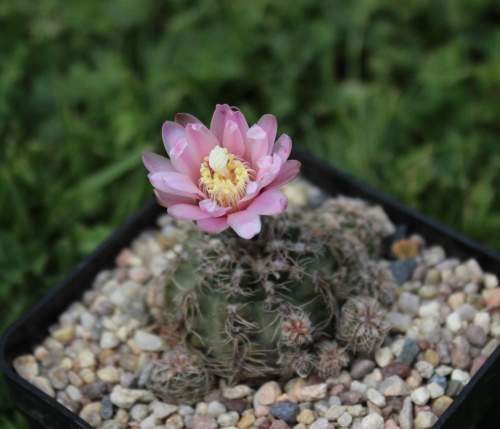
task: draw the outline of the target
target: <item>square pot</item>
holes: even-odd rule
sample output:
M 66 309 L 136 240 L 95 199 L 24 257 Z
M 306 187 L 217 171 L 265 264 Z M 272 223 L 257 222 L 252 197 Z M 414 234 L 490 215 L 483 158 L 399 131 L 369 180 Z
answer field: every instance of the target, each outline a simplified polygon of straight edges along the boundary
M 12 362 L 17 356 L 28 353 L 47 336 L 48 328 L 57 321 L 58 317 L 73 302 L 79 299 L 100 271 L 113 266 L 116 255 L 125 247 L 143 230 L 154 226 L 156 218 L 166 210 L 151 200 L 142 207 L 109 238 L 71 272 L 54 288 L 7 329 L 0 340 L 0 368 L 3 372 L 12 401 L 34 428 L 55 429 L 92 429 L 90 425 L 69 410 L 22 378 L 13 369 Z M 303 151 L 293 150 L 291 158 L 302 162 L 302 176 L 331 196 L 342 195 L 360 198 L 382 206 L 393 223 L 408 232 L 421 234 L 429 244 L 442 246 L 447 251 L 447 256 L 462 259 L 475 258 L 485 271 L 500 274 L 500 255 L 445 227 Z M 500 383 L 500 346 L 487 360 L 434 426 L 435 429 L 478 428 L 500 427 L 500 408 L 497 404 L 497 390 Z

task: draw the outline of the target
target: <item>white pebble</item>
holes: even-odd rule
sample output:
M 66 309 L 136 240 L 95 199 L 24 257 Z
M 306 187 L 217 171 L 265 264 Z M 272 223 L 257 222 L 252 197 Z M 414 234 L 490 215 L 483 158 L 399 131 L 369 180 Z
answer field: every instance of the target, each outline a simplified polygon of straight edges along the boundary
M 460 314 L 455 311 L 453 311 L 447 316 L 446 321 L 446 325 L 449 330 L 454 333 L 457 333 L 462 330 L 462 320 L 460 316 Z
M 430 429 L 438 419 L 434 414 L 430 412 L 422 411 L 416 417 L 414 422 L 415 426 L 414 425 L 415 429 Z
M 423 378 L 429 378 L 433 375 L 434 371 L 434 369 L 433 365 L 429 362 L 425 361 L 420 361 L 416 363 L 415 367 L 419 373 Z
M 372 388 L 371 388 L 367 390 L 367 398 L 378 407 L 385 407 L 386 405 L 386 400 L 384 396 L 376 390 Z
M 374 413 L 368 415 L 362 419 L 362 426 L 361 424 L 362 429 L 383 429 L 384 427 L 384 421 L 383 417 L 378 414 Z
M 440 305 L 438 301 L 430 301 L 420 306 L 418 314 L 422 318 L 429 316 L 433 316 L 437 315 L 439 311 Z
M 444 388 L 436 382 L 429 383 L 426 387 L 431 397 L 431 398 L 435 399 L 445 394 Z
M 140 349 L 144 351 L 158 351 L 164 348 L 164 340 L 158 336 L 141 330 L 137 330 L 134 336 L 135 345 Z
M 348 428 L 351 423 L 353 418 L 349 413 L 345 412 L 337 419 L 337 421 L 341 427 L 346 428 L 347 426 Z
M 215 418 L 217 418 L 221 415 L 227 412 L 227 410 L 225 406 L 219 402 L 217 401 L 213 401 L 208 404 L 208 414 Z
M 394 360 L 394 356 L 390 348 L 388 347 L 382 347 L 375 352 L 375 356 L 374 357 L 376 362 L 378 366 L 382 368 L 387 365 L 393 362 Z
M 473 323 L 478 326 L 479 326 L 488 334 L 490 330 L 491 317 L 489 313 L 485 311 L 483 312 L 478 312 L 474 317 Z
M 178 407 L 164 402 L 158 401 L 153 401 L 149 406 L 149 410 L 152 411 L 153 415 L 157 418 L 161 420 L 166 418 L 178 410 Z
M 104 331 L 101 335 L 100 343 L 100 347 L 103 349 L 112 349 L 116 347 L 120 344 L 120 341 L 116 335 L 112 332 L 108 331 Z
M 451 379 L 454 380 L 458 381 L 465 385 L 470 381 L 470 375 L 468 372 L 458 369 L 454 369 L 451 374 Z
M 498 287 L 499 283 L 498 278 L 495 274 L 487 273 L 484 276 L 483 281 L 485 288 L 489 289 L 493 289 L 497 287 Z
M 249 387 L 245 385 L 237 385 L 237 386 L 230 388 L 225 389 L 223 393 L 223 396 L 227 399 L 241 399 L 251 394 L 253 390 Z
M 234 411 L 230 411 L 230 412 L 220 415 L 217 419 L 218 425 L 222 428 L 228 428 L 232 427 L 236 425 L 239 419 L 239 415 L 238 413 Z
M 428 391 L 425 386 L 424 388 L 423 386 L 416 389 L 412 392 L 410 396 L 413 402 L 417 405 L 425 405 L 428 401 L 430 397 L 430 395 Z

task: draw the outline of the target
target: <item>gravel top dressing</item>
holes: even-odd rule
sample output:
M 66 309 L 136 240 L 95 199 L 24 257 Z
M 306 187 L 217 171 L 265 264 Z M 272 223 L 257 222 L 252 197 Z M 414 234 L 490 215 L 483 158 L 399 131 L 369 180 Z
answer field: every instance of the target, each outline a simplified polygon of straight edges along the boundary
M 330 428 L 387 429 L 431 428 L 500 342 L 500 289 L 496 275 L 484 272 L 474 259 L 461 261 L 447 256 L 444 249 L 436 246 L 428 247 L 421 236 L 401 237 L 391 243 L 390 259 L 376 261 L 391 272 L 396 284 L 395 297 L 387 307 L 384 321 L 388 332 L 383 342 L 368 353 L 337 349 L 342 367 L 336 376 L 322 376 L 315 373 L 302 378 L 295 375 L 286 379 L 272 377 L 259 383 L 228 384 L 220 377 L 201 401 L 175 400 L 168 401 L 150 390 L 154 365 L 165 351 L 175 347 L 171 336 L 154 316 L 164 297 L 161 280 L 176 257 L 184 251 L 185 236 L 194 228 L 190 222 L 176 221 L 166 215 L 159 217 L 157 229 L 144 232 L 116 257 L 116 268 L 100 272 L 80 302 L 73 303 L 59 318 L 59 323 L 51 328 L 46 339 L 28 355 L 19 356 L 13 363 L 19 375 L 64 405 L 96 428 L 115 429 L 135 428 L 146 429 L 213 429 L 217 428 L 260 429 L 325 429 Z M 318 189 L 299 179 L 283 188 L 291 204 L 304 210 L 326 198 Z

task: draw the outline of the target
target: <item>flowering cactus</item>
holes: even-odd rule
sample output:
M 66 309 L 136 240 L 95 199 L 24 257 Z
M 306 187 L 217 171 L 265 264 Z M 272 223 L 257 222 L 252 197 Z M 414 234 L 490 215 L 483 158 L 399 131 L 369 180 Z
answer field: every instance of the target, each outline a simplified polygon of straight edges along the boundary
M 299 173 L 301 165 L 298 161 L 288 160 L 292 144 L 290 137 L 284 134 L 275 142 L 277 122 L 273 115 L 265 115 L 250 128 L 240 109 L 226 105 L 217 105 L 209 129 L 190 114 L 177 114 L 174 122 L 168 121 L 164 123 L 162 131 L 163 142 L 170 159 L 145 151 L 142 159 L 149 172 L 149 179 L 154 188 L 154 195 L 157 202 L 168 209 L 168 213 L 175 219 L 195 221 L 202 232 L 209 234 L 217 234 L 230 227 L 242 238 L 250 239 L 261 231 L 260 215 L 274 215 L 282 213 L 287 207 L 288 199 L 278 188 L 294 179 Z

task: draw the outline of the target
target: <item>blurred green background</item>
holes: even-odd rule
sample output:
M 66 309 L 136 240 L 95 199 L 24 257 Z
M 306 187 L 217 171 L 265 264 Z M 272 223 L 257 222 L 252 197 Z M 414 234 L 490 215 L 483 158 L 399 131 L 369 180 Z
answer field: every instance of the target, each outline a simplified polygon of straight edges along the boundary
M 251 124 L 266 112 L 278 117 L 279 132 L 291 135 L 294 143 L 493 249 L 500 249 L 500 2 L 484 0 L 371 0 L 217 1 L 87 0 L 83 2 L 4 0 L 0 3 L 0 224 L 0 331 L 92 250 L 152 193 L 139 155 L 145 148 L 162 154 L 161 125 L 179 112 L 190 112 L 208 124 L 216 103 L 239 105 Z M 4 390 L 0 387 L 0 427 L 7 429 L 26 427 L 8 405 Z

